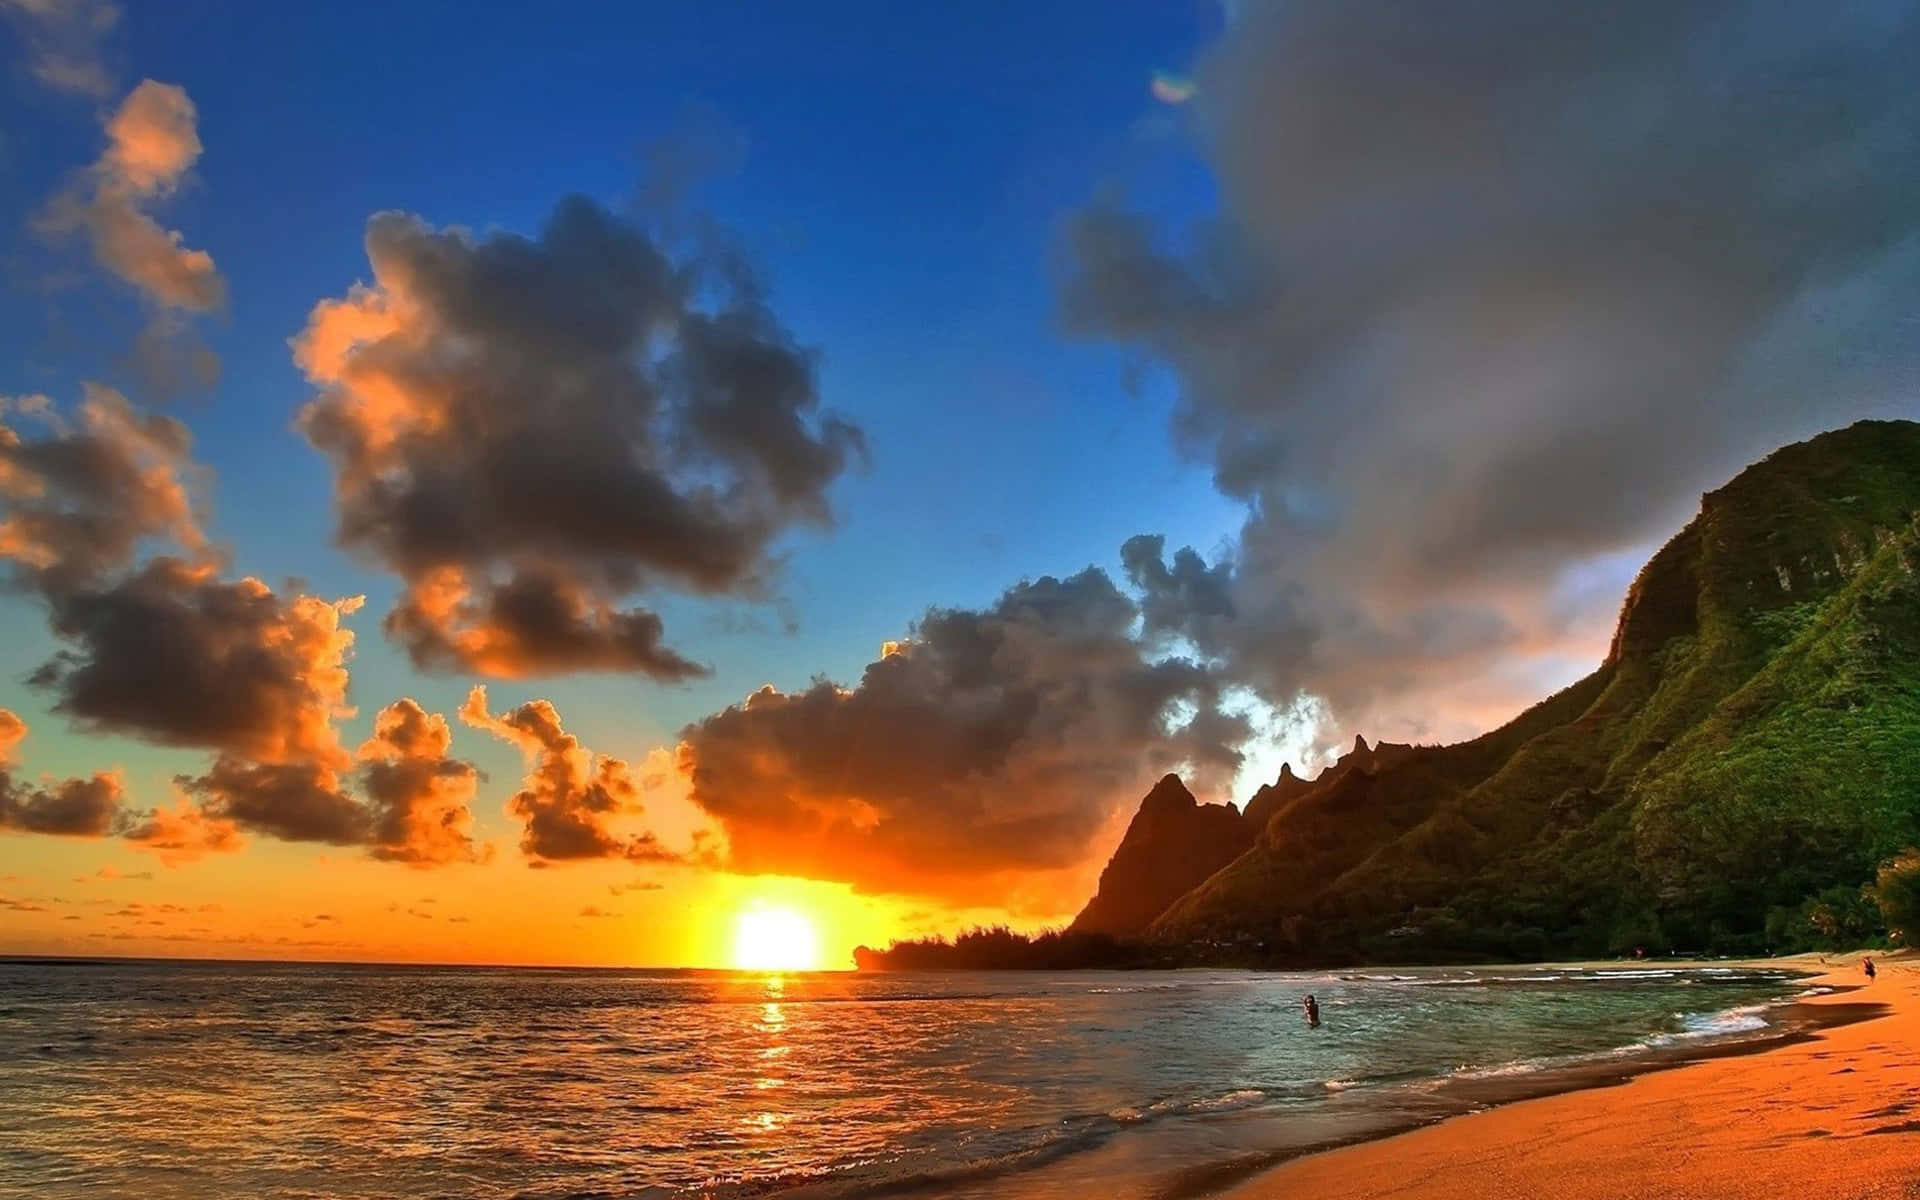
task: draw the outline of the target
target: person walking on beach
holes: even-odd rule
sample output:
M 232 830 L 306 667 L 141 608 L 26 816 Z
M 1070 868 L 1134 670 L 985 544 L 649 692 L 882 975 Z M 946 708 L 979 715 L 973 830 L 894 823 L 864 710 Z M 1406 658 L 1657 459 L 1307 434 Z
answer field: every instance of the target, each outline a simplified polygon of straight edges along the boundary
M 1870 956 L 1864 956 L 1863 961 L 1862 968 L 1870 984 L 1875 980 L 1877 973 L 1875 964 Z
M 1312 994 L 1308 994 L 1303 1001 L 1303 1008 L 1306 1015 L 1309 1028 L 1318 1028 L 1320 1024 L 1319 1008 L 1316 999 Z

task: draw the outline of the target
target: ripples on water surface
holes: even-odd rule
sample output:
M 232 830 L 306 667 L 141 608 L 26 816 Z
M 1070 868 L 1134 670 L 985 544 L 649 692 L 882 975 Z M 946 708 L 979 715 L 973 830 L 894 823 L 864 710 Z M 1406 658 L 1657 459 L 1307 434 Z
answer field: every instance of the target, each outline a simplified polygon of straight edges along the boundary
M 1782 976 L 1712 971 L 1594 972 L 1516 969 L 1284 975 L 1237 972 L 754 976 L 719 973 L 423 969 L 160 963 L 62 964 L 0 963 L 0 1188 L 40 1197 L 238 1198 L 637 1197 L 884 1194 L 914 1182 L 944 1196 L 1138 1195 L 1205 1184 L 1215 1168 L 1441 1113 L 1432 1085 L 1443 1076 L 1502 1074 L 1679 1039 L 1737 1033 L 1759 1023 L 1752 1008 L 1794 990 Z M 1326 1024 L 1305 1029 L 1298 998 L 1317 994 Z

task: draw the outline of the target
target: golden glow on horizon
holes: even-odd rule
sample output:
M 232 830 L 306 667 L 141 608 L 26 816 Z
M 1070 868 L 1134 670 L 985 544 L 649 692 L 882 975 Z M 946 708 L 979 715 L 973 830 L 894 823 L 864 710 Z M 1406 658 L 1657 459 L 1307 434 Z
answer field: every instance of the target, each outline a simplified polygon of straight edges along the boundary
M 563 966 L 736 968 L 737 919 L 744 913 L 787 908 L 801 915 L 814 934 L 817 971 L 849 970 L 854 947 L 1004 922 L 1026 933 L 1063 922 L 1072 913 L 953 907 L 926 898 L 856 895 L 848 885 L 784 876 L 689 870 L 638 878 L 629 862 L 582 863 L 541 872 L 537 888 L 530 887 L 511 832 L 486 838 L 496 853 L 485 863 L 427 873 L 396 870 L 392 863 L 253 837 L 242 854 L 214 854 L 174 869 L 128 846 L 73 839 L 0 838 L 0 954 L 34 954 Z M 163 769 L 135 763 L 128 778 L 162 787 Z M 310 888 L 279 888 L 277 882 L 294 878 L 325 881 Z
M 780 906 L 755 906 L 740 912 L 736 919 L 733 950 L 733 965 L 738 969 L 756 971 L 787 971 L 816 970 L 821 966 L 819 937 L 813 921 L 795 908 Z

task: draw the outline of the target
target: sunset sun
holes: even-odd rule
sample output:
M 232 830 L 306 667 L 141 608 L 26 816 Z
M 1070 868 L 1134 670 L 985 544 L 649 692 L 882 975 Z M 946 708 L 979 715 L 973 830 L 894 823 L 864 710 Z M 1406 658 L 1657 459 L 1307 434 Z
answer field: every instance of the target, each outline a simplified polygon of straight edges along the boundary
M 820 962 L 819 938 L 813 922 L 801 912 L 789 907 L 755 907 L 741 912 L 736 919 L 732 962 L 737 969 L 756 971 L 789 971 L 818 969 Z

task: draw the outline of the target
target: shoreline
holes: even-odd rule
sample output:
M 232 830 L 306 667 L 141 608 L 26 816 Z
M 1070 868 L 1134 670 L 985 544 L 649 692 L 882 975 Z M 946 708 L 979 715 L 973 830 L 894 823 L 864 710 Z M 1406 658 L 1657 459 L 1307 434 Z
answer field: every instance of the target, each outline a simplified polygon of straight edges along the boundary
M 1909 1051 L 1920 1039 L 1920 960 L 1902 953 L 1886 957 L 1877 983 L 1866 987 L 1855 956 L 1844 967 L 1814 962 L 1814 955 L 1716 965 L 1803 972 L 1803 986 L 1825 989 L 1779 1007 L 1776 1029 L 1750 1037 L 1658 1049 L 1619 1062 L 1593 1062 L 1537 1072 L 1523 1078 L 1452 1079 L 1444 1090 L 1472 1108 L 1460 1114 L 1311 1151 L 1218 1164 L 1163 1194 L 1234 1200 L 1283 1200 L 1307 1194 L 1318 1200 L 1480 1200 L 1490 1197 L 1584 1200 L 1681 1195 L 1697 1200 L 1757 1200 L 1785 1195 L 1905 1200 L 1920 1177 L 1920 1135 L 1920 1121 L 1920 1064 Z

